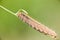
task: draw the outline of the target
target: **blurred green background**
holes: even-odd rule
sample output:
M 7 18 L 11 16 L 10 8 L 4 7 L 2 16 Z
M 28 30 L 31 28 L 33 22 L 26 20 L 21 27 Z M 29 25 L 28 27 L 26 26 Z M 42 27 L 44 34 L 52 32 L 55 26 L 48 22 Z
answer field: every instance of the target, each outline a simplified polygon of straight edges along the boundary
M 60 0 L 0 0 L 0 5 L 1 5 L 12 11 L 16 13 L 19 9 L 24 9 L 28 12 L 30 16 L 42 23 L 46 25 L 50 28 L 54 30 L 55 32 L 56 30 L 56 32 L 60 37 Z M 52 38 L 41 33 L 40 33 L 32 28 L 30 26 L 23 22 L 15 16 L 11 14 L 0 8 L 0 40 L 55 40 L 53 39 Z

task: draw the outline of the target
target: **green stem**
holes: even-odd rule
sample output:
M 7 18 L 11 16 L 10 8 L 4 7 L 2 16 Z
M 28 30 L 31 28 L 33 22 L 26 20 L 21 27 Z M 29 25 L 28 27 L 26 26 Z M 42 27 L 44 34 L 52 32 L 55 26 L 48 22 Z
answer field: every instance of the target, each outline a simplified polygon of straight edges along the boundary
M 9 10 L 1 5 L 0 4 L 0 8 L 1 8 L 10 13 L 16 16 L 17 16 L 15 13 Z

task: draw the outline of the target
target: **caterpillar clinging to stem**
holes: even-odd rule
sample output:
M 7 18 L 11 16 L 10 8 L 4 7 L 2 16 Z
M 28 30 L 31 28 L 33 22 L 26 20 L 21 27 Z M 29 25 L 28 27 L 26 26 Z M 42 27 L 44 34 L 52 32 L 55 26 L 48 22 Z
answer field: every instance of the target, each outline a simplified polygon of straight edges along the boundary
M 36 30 L 47 35 L 49 35 L 53 38 L 56 38 L 57 36 L 56 32 L 49 28 L 43 24 L 37 21 L 31 17 L 30 17 L 26 11 L 22 9 L 22 10 L 17 12 L 16 14 L 11 11 L 0 5 L 0 9 L 1 8 L 5 10 L 14 15 L 21 19 L 26 23 Z

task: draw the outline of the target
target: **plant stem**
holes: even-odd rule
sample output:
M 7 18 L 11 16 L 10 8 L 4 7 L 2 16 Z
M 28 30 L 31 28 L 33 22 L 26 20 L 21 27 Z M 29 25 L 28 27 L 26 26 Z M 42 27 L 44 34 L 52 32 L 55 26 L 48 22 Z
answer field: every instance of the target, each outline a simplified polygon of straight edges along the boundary
M 0 4 L 0 8 L 1 8 L 10 13 L 16 16 L 17 16 L 15 13 L 9 10 L 1 5 Z

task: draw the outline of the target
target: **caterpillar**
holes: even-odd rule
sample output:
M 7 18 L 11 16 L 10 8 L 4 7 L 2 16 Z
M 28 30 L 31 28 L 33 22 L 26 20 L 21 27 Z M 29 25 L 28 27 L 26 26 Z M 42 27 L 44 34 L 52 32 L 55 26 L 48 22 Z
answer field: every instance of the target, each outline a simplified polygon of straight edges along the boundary
M 26 23 L 28 24 L 33 28 L 38 31 L 45 34 L 46 35 L 50 35 L 51 37 L 56 39 L 57 37 L 57 36 L 56 32 L 49 28 L 43 24 L 37 21 L 28 15 L 26 11 L 22 9 L 23 10 L 18 11 L 16 14 L 13 12 L 7 9 L 1 5 L 0 4 L 0 8 L 1 8 L 14 15 L 21 19 Z
M 57 36 L 57 34 L 55 33 L 56 32 L 44 25 L 45 24 L 40 23 L 31 17 L 27 14 L 24 12 L 22 11 L 17 13 L 19 19 L 20 18 L 22 20 L 24 20 L 22 21 L 26 23 L 36 30 L 46 35 L 50 35 L 52 38 L 56 38 Z

